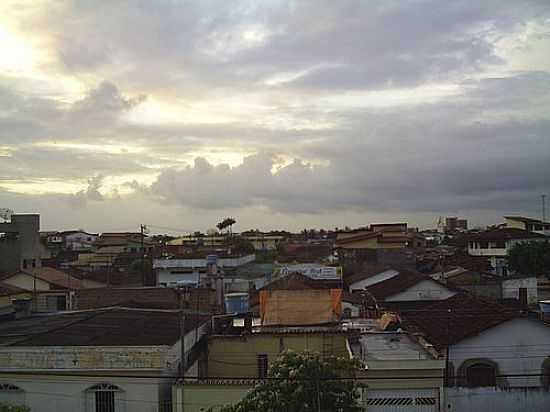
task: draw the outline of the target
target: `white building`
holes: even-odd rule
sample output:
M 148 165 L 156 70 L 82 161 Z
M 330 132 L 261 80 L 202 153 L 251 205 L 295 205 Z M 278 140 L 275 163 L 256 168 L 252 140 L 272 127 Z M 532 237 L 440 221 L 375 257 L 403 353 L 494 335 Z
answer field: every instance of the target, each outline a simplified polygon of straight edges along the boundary
M 34 412 L 128 412 L 171 411 L 171 386 L 176 377 L 181 357 L 180 332 L 180 311 L 131 309 L 125 308 L 107 308 L 95 310 L 43 316 L 35 316 L 0 324 L 0 401 L 26 405 Z M 198 375 L 196 342 L 209 330 L 209 317 L 194 315 L 185 319 L 185 352 L 190 374 Z
M 518 243 L 536 241 L 544 241 L 549 238 L 541 234 L 524 230 L 517 228 L 504 228 L 482 232 L 469 236 L 468 245 L 468 253 L 473 256 L 484 256 L 489 259 L 495 273 L 502 276 L 508 275 L 508 270 L 506 262 L 506 257 L 510 249 Z
M 99 236 L 98 234 L 88 233 L 82 230 L 75 230 L 71 231 L 67 231 L 60 233 L 63 238 L 63 246 L 66 250 L 81 251 L 89 251 L 93 249 L 95 243 Z
M 456 294 L 456 292 L 428 276 L 414 271 L 387 268 L 368 273 L 354 275 L 346 280 L 352 292 L 366 289 L 378 302 L 390 302 L 394 303 L 403 302 L 426 301 L 433 301 L 446 299 Z
M 422 336 L 443 354 L 448 354 L 447 386 L 445 403 L 450 411 L 516 411 L 520 410 L 545 411 L 550 403 L 550 378 L 550 326 L 537 319 L 508 308 L 488 299 L 475 298 L 465 294 L 459 294 L 449 299 L 427 307 L 422 311 L 405 314 L 407 328 Z
M 202 277 L 206 276 L 206 272 L 209 261 L 207 256 L 203 258 L 177 258 L 155 259 L 153 262 L 153 269 L 155 270 L 157 278 L 157 285 L 166 286 L 176 286 L 184 284 L 197 285 Z M 217 258 L 215 259 L 217 267 L 224 271 L 232 271 L 238 267 L 242 266 L 255 260 L 255 254 L 241 256 Z
M 520 216 L 504 216 L 505 222 L 505 226 L 508 228 L 515 228 L 544 235 L 546 236 L 550 236 L 550 222 L 544 222 L 541 220 Z

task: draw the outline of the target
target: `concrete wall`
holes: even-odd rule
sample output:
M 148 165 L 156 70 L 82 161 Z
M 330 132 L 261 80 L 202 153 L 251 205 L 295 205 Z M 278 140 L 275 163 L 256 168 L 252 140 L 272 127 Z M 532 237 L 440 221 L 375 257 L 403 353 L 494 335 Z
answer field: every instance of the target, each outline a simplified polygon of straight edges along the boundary
M 208 376 L 219 377 L 236 377 L 257 378 L 257 354 L 267 354 L 269 364 L 283 352 L 289 349 L 296 351 L 306 351 L 321 353 L 329 352 L 335 355 L 349 357 L 345 334 L 328 334 L 324 335 L 319 333 L 299 334 L 262 334 L 246 336 L 213 336 L 209 339 L 208 370 Z
M 502 281 L 502 298 L 508 298 L 519 299 L 519 288 L 527 288 L 527 298 L 529 304 L 536 304 L 538 301 L 538 296 L 537 277 L 530 277 L 528 278 L 514 278 L 508 279 L 504 278 Z
M 0 374 L 0 382 L 12 384 L 22 389 L 20 395 L 25 405 L 29 406 L 32 412 L 95 412 L 95 397 L 93 392 L 87 390 L 98 383 L 107 383 L 117 386 L 122 391 L 115 393 L 116 412 L 148 412 L 159 411 L 159 401 L 164 400 L 159 398 L 159 392 L 163 392 L 162 388 L 171 386 L 172 380 L 168 379 L 146 378 L 135 378 L 127 377 L 121 378 L 100 376 L 102 377 L 28 375 L 6 374 Z M 0 392 L 0 403 L 4 398 Z
M 202 384 L 186 384 L 183 393 L 181 385 L 174 385 L 172 395 L 174 412 L 198 412 L 207 410 L 211 407 L 213 411 L 218 411 L 224 406 L 238 402 L 241 399 L 253 388 L 253 384 L 247 383 L 228 383 L 224 383 Z M 182 407 L 183 402 L 184 410 Z
M 158 346 L 105 347 L 78 346 L 74 347 L 56 346 L 46 347 L 0 347 L 0 369 L 17 371 L 42 369 L 49 370 L 69 370 L 78 371 L 83 369 L 103 370 L 120 369 L 118 370 L 138 369 L 145 370 L 177 368 L 178 352 L 167 348 Z M 193 337 L 188 333 L 190 345 Z
M 37 267 L 41 266 L 41 258 L 44 252 L 44 248 L 40 241 L 40 216 L 36 214 L 26 214 L 22 215 L 12 215 L 9 223 L 0 223 L 0 233 L 13 234 L 0 239 L 0 272 L 14 272 L 22 268 L 23 259 L 29 260 L 29 264 L 34 259 Z
M 447 388 L 446 393 L 447 397 L 442 412 L 482 411 L 487 412 L 545 412 L 550 410 L 550 392 L 535 388 L 515 389 L 475 388 Z

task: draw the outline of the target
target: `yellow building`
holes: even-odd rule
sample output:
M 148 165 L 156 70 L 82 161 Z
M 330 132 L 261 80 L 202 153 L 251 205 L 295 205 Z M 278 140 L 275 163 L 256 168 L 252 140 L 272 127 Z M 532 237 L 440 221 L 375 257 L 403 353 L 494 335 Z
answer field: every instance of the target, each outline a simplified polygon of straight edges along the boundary
M 300 352 L 305 351 L 319 353 L 323 355 L 348 356 L 346 344 L 346 334 L 332 327 L 312 327 L 308 328 L 276 328 L 272 331 L 256 332 L 249 335 L 225 335 L 211 336 L 208 343 L 208 362 L 207 373 L 208 377 L 241 378 L 253 378 L 260 379 L 264 377 L 268 366 L 282 353 L 288 350 Z

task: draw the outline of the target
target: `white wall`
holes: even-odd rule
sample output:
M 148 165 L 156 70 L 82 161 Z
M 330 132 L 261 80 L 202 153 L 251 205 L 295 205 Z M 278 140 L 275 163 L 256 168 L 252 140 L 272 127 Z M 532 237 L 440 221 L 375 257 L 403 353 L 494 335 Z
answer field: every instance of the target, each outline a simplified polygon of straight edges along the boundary
M 499 374 L 542 374 L 542 362 L 550 356 L 550 327 L 537 319 L 515 318 L 485 331 L 473 337 L 467 338 L 449 348 L 449 358 L 454 366 L 455 373 L 463 362 L 468 359 L 486 358 L 498 364 Z M 541 386 L 541 377 L 506 377 L 509 386 L 514 387 Z
M 350 284 L 350 290 L 361 290 L 367 287 L 394 277 L 400 273 L 396 270 L 390 269 L 375 275 L 354 283 Z
M 527 298 L 529 304 L 536 304 L 538 301 L 538 296 L 537 277 L 531 277 L 529 278 L 516 278 L 508 279 L 504 278 L 502 282 L 502 298 L 508 298 L 519 299 L 519 288 L 527 288 Z
M 455 295 L 457 293 L 448 289 L 444 286 L 435 281 L 427 279 L 422 281 L 411 287 L 403 292 L 393 295 L 384 300 L 388 302 L 395 301 L 407 301 L 430 300 L 443 300 Z
M 550 392 L 539 389 L 508 389 L 486 388 L 446 388 L 446 393 L 447 397 L 446 406 L 442 411 L 449 412 L 475 411 L 490 412 L 544 412 L 550 410 Z
M 118 386 L 122 391 L 115 395 L 117 412 L 150 412 L 158 410 L 159 390 L 162 386 L 170 385 L 170 379 L 160 380 L 156 378 L 136 378 L 59 376 L 0 374 L 0 382 L 16 385 L 24 391 L 22 395 L 25 405 L 29 406 L 32 412 L 95 412 L 94 404 L 95 400 L 93 394 L 86 390 L 99 383 L 108 383 Z M 3 397 L 0 392 L 0 403 Z

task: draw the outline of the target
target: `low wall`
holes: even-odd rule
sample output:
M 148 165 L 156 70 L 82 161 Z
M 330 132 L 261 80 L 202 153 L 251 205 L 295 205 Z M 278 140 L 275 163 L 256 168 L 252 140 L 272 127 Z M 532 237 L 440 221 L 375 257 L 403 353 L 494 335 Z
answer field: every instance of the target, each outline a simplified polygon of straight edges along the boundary
M 550 392 L 540 388 L 524 388 L 504 389 L 492 388 L 446 388 L 446 403 L 443 411 L 448 412 L 476 411 L 491 412 L 542 412 L 550 410 Z

